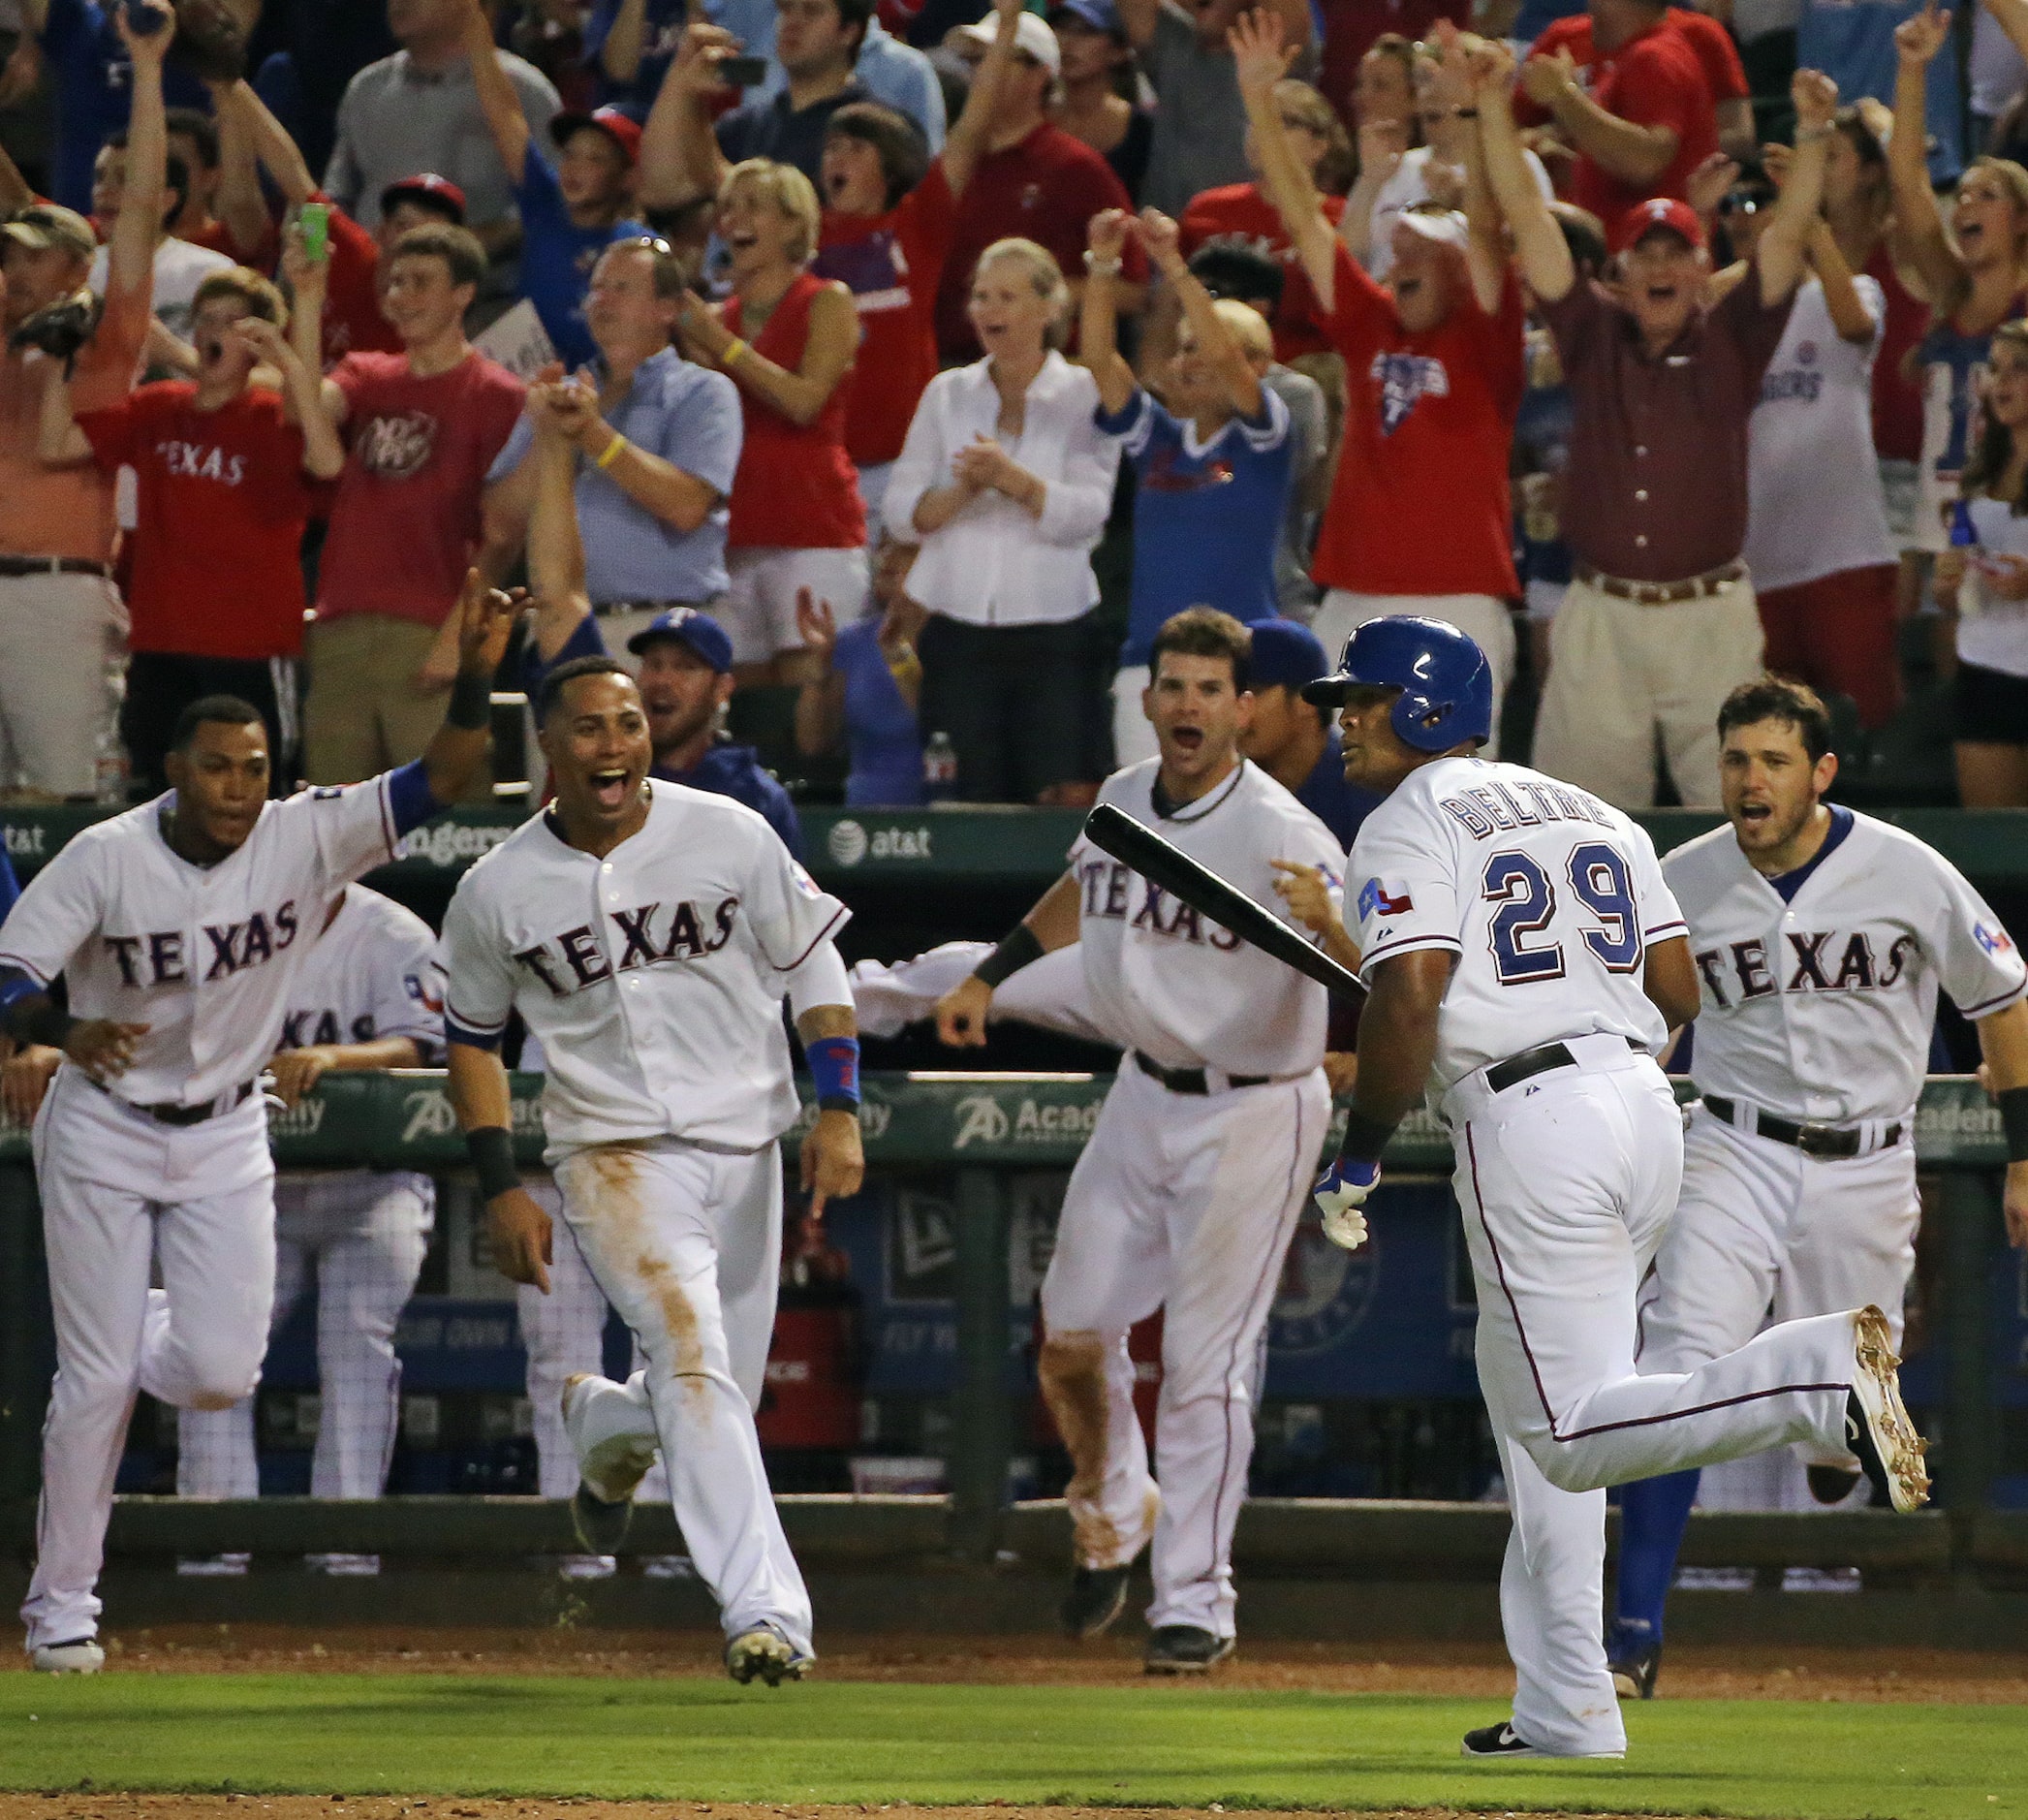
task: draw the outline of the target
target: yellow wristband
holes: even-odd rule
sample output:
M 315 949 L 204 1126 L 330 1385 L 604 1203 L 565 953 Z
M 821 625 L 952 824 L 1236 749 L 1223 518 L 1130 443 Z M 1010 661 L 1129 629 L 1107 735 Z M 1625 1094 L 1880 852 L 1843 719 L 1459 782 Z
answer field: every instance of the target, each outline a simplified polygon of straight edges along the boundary
M 595 459 L 594 466 L 601 471 L 608 468 L 628 445 L 627 438 L 616 432 L 600 455 Z
M 720 358 L 722 367 L 729 369 L 747 352 L 748 343 L 735 337 L 727 346 Z

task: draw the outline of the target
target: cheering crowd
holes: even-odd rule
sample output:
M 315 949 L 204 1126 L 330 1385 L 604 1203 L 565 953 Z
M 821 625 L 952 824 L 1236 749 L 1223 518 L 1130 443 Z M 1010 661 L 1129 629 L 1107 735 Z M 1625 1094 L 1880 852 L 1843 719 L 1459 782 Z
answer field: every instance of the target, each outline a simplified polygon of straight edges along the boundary
M 1460 625 L 1487 651 L 1508 713 L 1498 745 L 1623 805 L 1717 802 L 1716 705 L 1765 666 L 1830 697 L 1848 753 L 1890 756 L 1919 722 L 1950 747 L 1962 802 L 2028 805 L 2028 248 L 2026 0 L 1986 0 L 1972 22 L 1926 6 L 1725 8 L 1456 0 L 1061 0 L 1045 14 L 976 0 L 0 0 L 0 791 L 13 800 L 144 799 L 186 703 L 230 691 L 267 716 L 277 784 L 347 782 L 417 756 L 444 714 L 462 592 L 554 572 L 556 524 L 536 509 L 539 441 L 569 448 L 587 619 L 533 617 L 498 686 L 598 647 L 640 662 L 661 773 L 738 795 L 793 835 L 792 785 L 857 803 L 1088 802 L 1107 771 L 1153 750 L 1140 704 L 1154 632 L 1192 604 L 1263 625 L 1252 755 L 1349 835 L 1360 806 L 1324 776 L 1330 734 L 1297 694 L 1365 618 L 1413 611 Z M 515 726 L 501 712 L 495 774 L 512 778 Z

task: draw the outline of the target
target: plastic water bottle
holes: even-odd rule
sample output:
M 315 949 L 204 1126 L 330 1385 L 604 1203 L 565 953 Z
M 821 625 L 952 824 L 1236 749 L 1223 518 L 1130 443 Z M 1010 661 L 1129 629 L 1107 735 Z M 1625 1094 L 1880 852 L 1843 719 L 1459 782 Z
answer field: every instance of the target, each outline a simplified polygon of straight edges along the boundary
M 1949 529 L 1949 543 L 1951 548 L 1968 552 L 1964 581 L 1958 590 L 1957 609 L 1960 617 L 1975 617 L 1983 611 L 1984 599 L 1978 560 L 1974 553 L 1978 549 L 1978 535 L 1970 516 L 1968 503 L 1961 497 L 1952 508 Z
M 957 779 L 957 760 L 953 745 L 947 734 L 940 731 L 932 734 L 924 745 L 922 763 L 925 800 L 932 803 L 951 800 L 955 795 Z
M 115 726 L 109 724 L 101 731 L 95 745 L 94 775 L 94 800 L 101 805 L 123 809 L 129 805 L 129 774 L 128 760 Z
M 1970 517 L 1968 503 L 1960 498 L 1953 506 L 1949 534 L 1949 544 L 1954 548 L 1972 548 L 1979 542 Z

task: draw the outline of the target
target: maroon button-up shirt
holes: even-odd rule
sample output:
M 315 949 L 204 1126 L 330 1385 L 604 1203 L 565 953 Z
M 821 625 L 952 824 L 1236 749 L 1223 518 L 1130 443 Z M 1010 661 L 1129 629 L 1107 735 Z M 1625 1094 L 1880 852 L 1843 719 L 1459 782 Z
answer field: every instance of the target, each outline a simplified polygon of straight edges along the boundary
M 1765 373 L 1786 325 L 1794 294 L 1770 308 L 1763 304 L 1757 268 L 1713 307 L 1699 311 L 1676 341 L 1653 360 L 1643 352 L 1634 318 L 1600 288 L 1580 278 L 1561 300 L 1538 306 L 1554 338 L 1572 396 L 1573 414 L 1562 524 L 1573 556 L 1608 575 L 1642 581 L 1678 582 L 1738 559 L 1747 528 L 1747 428 Z

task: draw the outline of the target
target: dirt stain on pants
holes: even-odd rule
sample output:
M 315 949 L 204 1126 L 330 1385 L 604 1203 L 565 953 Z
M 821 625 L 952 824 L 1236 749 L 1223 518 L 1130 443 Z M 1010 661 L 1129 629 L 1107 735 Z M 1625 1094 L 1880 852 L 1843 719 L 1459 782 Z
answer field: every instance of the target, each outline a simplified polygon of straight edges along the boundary
M 596 1182 L 596 1206 L 584 1210 L 597 1220 L 599 1248 L 640 1285 L 659 1306 L 671 1350 L 671 1371 L 689 1394 L 698 1415 L 708 1415 L 711 1403 L 710 1383 L 697 1313 L 671 1263 L 653 1246 L 640 1192 L 639 1149 L 628 1144 L 592 1146 L 578 1155 Z

